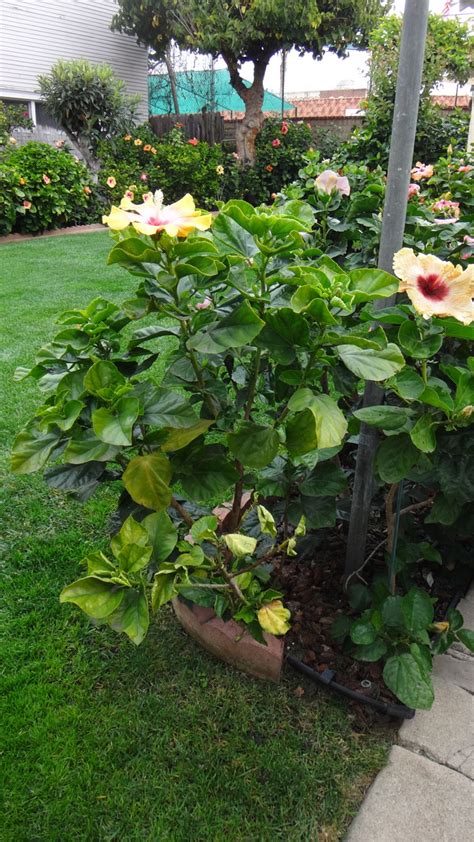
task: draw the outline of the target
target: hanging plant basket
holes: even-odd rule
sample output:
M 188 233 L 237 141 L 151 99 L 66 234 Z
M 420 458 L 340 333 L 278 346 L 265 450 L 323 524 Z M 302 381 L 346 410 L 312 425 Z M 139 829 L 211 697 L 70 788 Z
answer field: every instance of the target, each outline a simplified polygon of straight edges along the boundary
M 217 617 L 213 609 L 197 605 L 177 596 L 172 603 L 175 614 L 185 631 L 192 637 L 208 652 L 245 673 L 258 678 L 278 683 L 280 679 L 284 654 L 284 640 L 267 633 L 263 633 L 267 645 L 259 643 L 234 620 L 225 621 Z

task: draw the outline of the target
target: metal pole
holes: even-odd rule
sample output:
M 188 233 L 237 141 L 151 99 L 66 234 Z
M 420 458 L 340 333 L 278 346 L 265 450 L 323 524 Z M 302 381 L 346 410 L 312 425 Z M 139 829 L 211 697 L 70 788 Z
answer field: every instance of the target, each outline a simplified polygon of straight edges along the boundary
M 282 50 L 280 72 L 280 86 L 281 108 L 281 116 L 284 120 L 285 112 L 284 104 L 285 92 L 285 87 L 286 65 L 286 55 L 287 57 L 286 49 L 283 48 Z
M 403 22 L 387 178 L 387 187 L 383 215 L 378 267 L 388 272 L 393 272 L 393 255 L 402 247 L 407 205 L 408 189 L 412 164 L 419 104 L 428 18 L 429 0 L 406 0 Z M 364 563 L 369 516 L 373 489 L 373 466 L 378 434 L 375 429 L 362 424 L 359 438 L 346 559 L 346 578 L 359 569 Z M 383 391 L 371 380 L 366 386 L 364 394 L 364 407 L 379 404 L 383 398 Z M 376 302 L 377 309 L 394 304 L 397 296 Z

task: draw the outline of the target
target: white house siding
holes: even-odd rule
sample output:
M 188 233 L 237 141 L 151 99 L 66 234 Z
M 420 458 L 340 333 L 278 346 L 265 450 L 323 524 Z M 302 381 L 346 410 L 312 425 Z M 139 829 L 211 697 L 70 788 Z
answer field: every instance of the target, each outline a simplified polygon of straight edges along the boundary
M 138 46 L 134 38 L 110 31 L 110 23 L 116 7 L 115 0 L 0 0 L 0 98 L 22 99 L 32 101 L 39 99 L 37 76 L 49 72 L 52 65 L 60 58 L 69 59 L 84 58 L 95 63 L 107 63 L 112 67 L 117 77 L 123 80 L 128 92 L 141 95 L 140 116 L 144 119 L 148 116 L 147 53 L 145 48 Z

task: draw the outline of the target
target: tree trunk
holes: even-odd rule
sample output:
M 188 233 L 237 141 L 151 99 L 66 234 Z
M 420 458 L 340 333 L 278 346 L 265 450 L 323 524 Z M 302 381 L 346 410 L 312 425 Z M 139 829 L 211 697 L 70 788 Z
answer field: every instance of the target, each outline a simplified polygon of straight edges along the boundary
M 247 87 L 238 70 L 237 64 L 234 58 L 223 53 L 229 72 L 231 85 L 243 101 L 245 105 L 245 112 L 243 120 L 237 126 L 236 134 L 237 152 L 242 162 L 253 164 L 255 160 L 255 143 L 257 135 L 263 125 L 264 117 L 262 110 L 264 95 L 263 82 L 270 55 L 261 55 L 254 63 L 254 80 L 251 86 Z
M 177 93 L 176 76 L 173 63 L 171 58 L 171 54 L 169 50 L 167 50 L 164 57 L 164 60 L 169 78 L 170 83 L 170 87 L 173 103 L 174 112 L 176 116 L 180 116 L 179 102 Z

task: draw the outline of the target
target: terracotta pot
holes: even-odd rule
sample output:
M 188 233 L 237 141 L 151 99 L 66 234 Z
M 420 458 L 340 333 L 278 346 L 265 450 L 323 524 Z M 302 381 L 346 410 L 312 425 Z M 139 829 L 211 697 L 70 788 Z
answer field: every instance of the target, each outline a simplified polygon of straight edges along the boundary
M 192 637 L 208 652 L 244 672 L 261 679 L 279 682 L 283 662 L 284 646 L 283 639 L 264 632 L 266 646 L 258 642 L 233 620 L 225 621 L 217 617 L 212 609 L 196 605 L 178 597 L 172 600 L 175 615 L 187 633 Z

